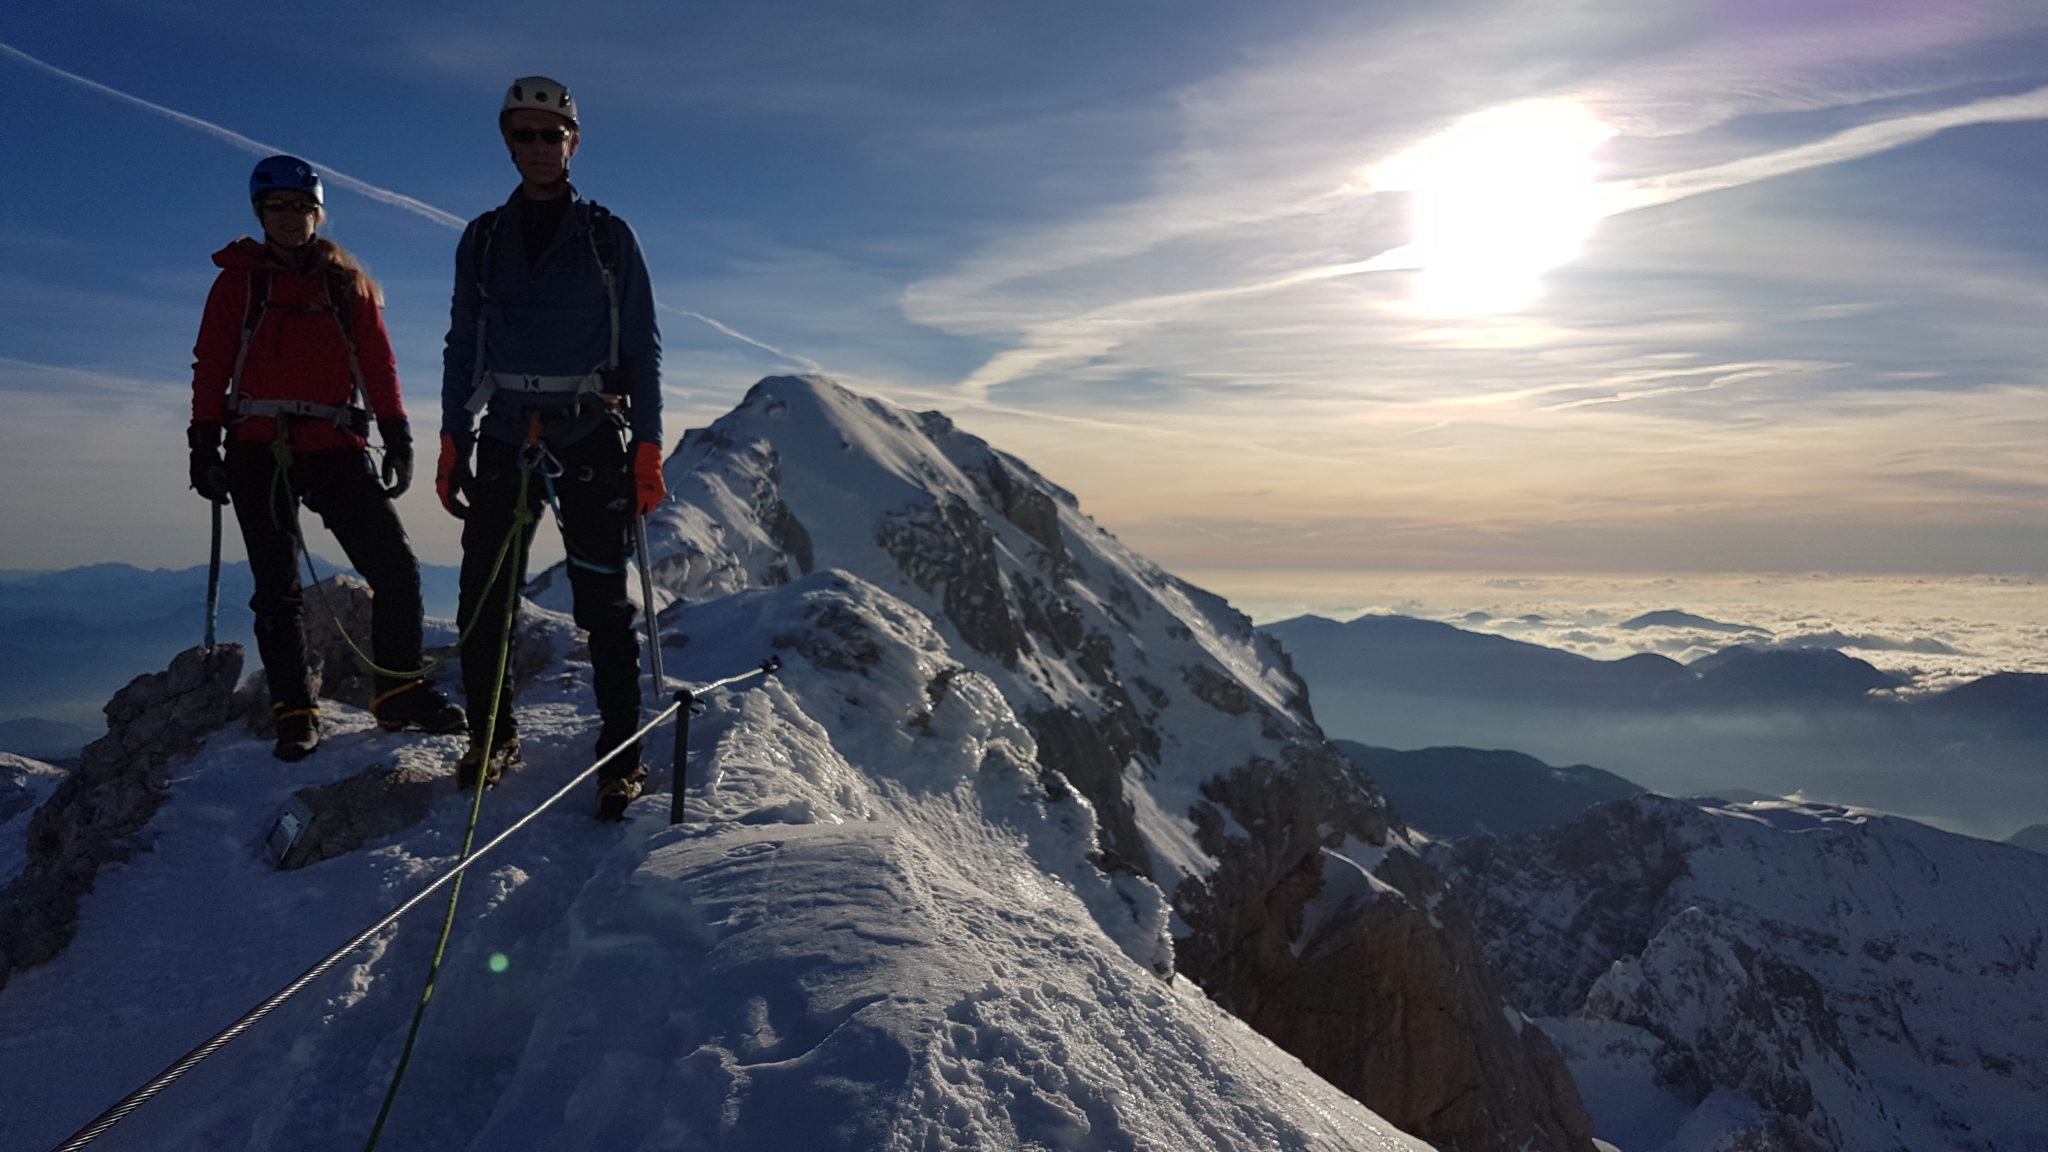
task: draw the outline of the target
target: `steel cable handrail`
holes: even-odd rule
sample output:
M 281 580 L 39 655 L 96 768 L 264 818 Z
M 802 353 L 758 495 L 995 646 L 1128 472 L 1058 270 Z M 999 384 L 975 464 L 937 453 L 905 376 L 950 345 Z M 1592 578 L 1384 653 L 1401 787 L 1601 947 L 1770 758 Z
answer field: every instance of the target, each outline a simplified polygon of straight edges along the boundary
M 49 1152 L 75 1152 L 92 1142 L 206 1058 L 216 1052 L 335 966 L 339 961 L 454 880 L 622 752 L 637 747 L 637 742 L 681 710 L 693 696 L 775 671 L 776 662 L 772 660 L 755 669 L 694 688 L 643 725 L 629 739 L 578 773 L 547 799 L 374 924 L 365 929 L 219 1033 L 178 1059 L 155 1077 L 112 1106 Z

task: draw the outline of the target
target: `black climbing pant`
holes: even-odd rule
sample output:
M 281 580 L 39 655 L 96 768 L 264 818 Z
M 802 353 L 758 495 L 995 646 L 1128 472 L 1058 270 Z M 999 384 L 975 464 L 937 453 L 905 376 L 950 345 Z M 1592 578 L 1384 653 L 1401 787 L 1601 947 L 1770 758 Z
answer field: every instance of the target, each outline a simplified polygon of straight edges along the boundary
M 600 429 L 552 453 L 562 472 L 553 478 L 576 624 L 587 632 L 596 704 L 604 726 L 632 731 L 639 723 L 639 655 L 634 627 L 636 610 L 628 596 L 626 568 L 633 514 L 633 486 L 624 445 L 613 431 Z M 464 489 L 471 507 L 464 522 L 459 623 L 466 630 L 475 622 L 462 662 L 469 721 L 475 740 L 485 737 L 498 640 L 504 633 L 509 588 L 525 585 L 531 532 L 504 564 L 496 581 L 485 587 L 506 535 L 512 531 L 521 482 L 521 448 L 485 436 L 477 442 L 474 480 Z M 512 707 L 511 662 L 507 660 L 507 675 L 500 694 L 495 740 L 501 744 L 517 733 Z M 546 520 L 547 481 L 537 472 L 527 478 L 526 503 L 530 516 Z
M 280 471 L 269 442 L 230 440 L 226 453 L 227 482 L 254 579 L 255 636 L 274 704 L 287 710 L 314 706 L 304 638 L 304 601 L 293 498 L 320 516 L 353 567 L 369 584 L 372 594 L 371 655 L 379 667 L 402 671 L 421 667 L 422 613 L 419 564 L 396 512 L 363 450 L 339 449 L 293 453 L 285 476 Z M 404 681 L 379 675 L 375 680 L 379 694 Z

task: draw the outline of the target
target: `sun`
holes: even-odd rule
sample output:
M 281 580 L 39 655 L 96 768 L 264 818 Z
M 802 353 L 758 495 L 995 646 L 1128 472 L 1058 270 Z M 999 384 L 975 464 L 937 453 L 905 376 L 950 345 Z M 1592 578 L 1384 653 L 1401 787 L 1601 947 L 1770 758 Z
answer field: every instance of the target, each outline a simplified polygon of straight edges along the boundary
M 1552 99 L 1522 102 L 1477 113 L 1379 166 L 1370 177 L 1375 189 L 1411 192 L 1413 237 L 1404 254 L 1420 272 L 1418 302 L 1427 312 L 1456 314 L 1513 311 L 1526 306 L 1536 294 L 1541 274 L 1574 258 L 1604 210 L 1594 152 L 1616 132 L 1574 100 Z

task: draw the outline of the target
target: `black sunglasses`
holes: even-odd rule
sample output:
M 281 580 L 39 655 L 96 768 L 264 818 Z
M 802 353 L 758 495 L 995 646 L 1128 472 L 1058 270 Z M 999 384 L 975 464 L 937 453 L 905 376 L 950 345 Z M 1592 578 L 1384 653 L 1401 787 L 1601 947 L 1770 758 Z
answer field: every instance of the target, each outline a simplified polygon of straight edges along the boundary
M 318 212 L 320 206 L 310 201 L 265 200 L 260 203 L 260 208 L 263 212 L 278 214 L 293 212 L 305 214 L 313 214 Z
M 522 129 L 510 129 L 509 135 L 513 141 L 522 144 L 530 144 L 537 141 L 549 144 L 559 144 L 565 141 L 571 133 L 567 130 L 557 128 L 541 129 Z

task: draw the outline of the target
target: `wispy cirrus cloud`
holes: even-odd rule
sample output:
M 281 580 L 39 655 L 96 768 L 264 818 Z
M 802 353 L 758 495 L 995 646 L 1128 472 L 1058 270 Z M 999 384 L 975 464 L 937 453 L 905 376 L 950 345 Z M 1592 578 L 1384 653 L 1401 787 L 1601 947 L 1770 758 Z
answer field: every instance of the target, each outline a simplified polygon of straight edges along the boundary
M 1683 47 L 1662 57 L 1602 60 L 1564 45 L 1585 28 L 1545 29 L 1544 18 L 1572 25 L 1570 5 L 1539 17 L 1481 5 L 1270 56 L 1184 95 L 1184 147 L 1153 159 L 1156 191 L 1140 199 L 1000 241 L 908 289 L 904 308 L 915 320 L 1009 345 L 961 378 L 961 395 L 974 403 L 1011 384 L 1047 388 L 1052 374 L 1092 374 L 1091 365 L 1146 372 L 1149 332 L 1199 325 L 1238 330 L 1249 344 L 1269 346 L 1254 302 L 1265 295 L 1301 301 L 1303 286 L 1392 272 L 1396 285 L 1357 290 L 1358 307 L 1381 316 L 1401 305 L 1418 256 L 1406 246 L 1404 209 L 1374 170 L 1462 112 L 1547 93 L 1581 100 L 1627 134 L 1610 148 L 1617 157 L 1687 159 L 1718 151 L 1723 158 L 1600 184 L 1592 215 L 1609 217 L 1877 155 L 1957 127 L 2048 119 L 2048 88 L 1992 98 L 1969 92 L 1938 108 L 1944 86 L 1963 92 L 1964 75 L 1928 61 L 1969 42 L 2030 24 L 2021 14 L 1895 4 L 1854 28 L 1785 16 L 1712 45 Z M 1762 147 L 1727 134 L 1698 148 L 1673 148 L 1671 141 L 1735 121 L 1818 111 L 1868 120 L 1795 145 Z M 1333 364 L 1348 356 L 1347 341 L 1304 322 L 1287 333 L 1294 344 L 1327 340 Z M 1356 113 L 1348 142 L 1303 103 L 1302 92 L 1324 105 Z M 1541 62 L 1558 77 L 1547 89 L 1531 84 L 1528 73 Z M 1473 28 L 1515 29 L 1536 39 L 1531 44 Z M 1384 116 L 1396 92 L 1408 119 Z

